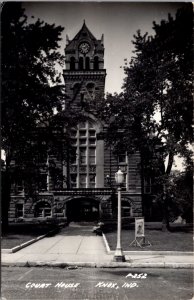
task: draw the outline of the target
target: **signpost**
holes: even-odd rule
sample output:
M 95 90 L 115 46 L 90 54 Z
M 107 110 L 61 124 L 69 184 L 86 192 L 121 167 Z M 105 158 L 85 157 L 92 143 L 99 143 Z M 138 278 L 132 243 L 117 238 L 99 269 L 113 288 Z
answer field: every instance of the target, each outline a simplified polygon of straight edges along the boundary
M 151 243 L 148 241 L 146 241 L 145 236 L 145 229 L 144 218 L 142 217 L 136 217 L 135 220 L 135 238 L 131 244 L 129 245 L 132 246 L 138 246 L 142 248 L 142 246 L 151 246 Z

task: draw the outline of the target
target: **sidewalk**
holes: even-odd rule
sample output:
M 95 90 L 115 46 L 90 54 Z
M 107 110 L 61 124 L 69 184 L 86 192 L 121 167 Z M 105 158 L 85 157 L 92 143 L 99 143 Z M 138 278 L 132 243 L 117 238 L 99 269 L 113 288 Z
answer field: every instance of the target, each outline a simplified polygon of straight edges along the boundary
M 92 226 L 86 226 L 72 225 L 63 229 L 62 229 L 60 233 L 53 237 L 47 237 L 14 253 L 2 253 L 1 258 L 1 266 L 39 266 L 64 267 L 68 266 L 81 267 L 121 267 L 142 268 L 146 267 L 155 268 L 193 268 L 194 264 L 193 255 L 190 253 L 155 252 L 151 251 L 139 252 L 131 251 L 124 252 L 126 258 L 126 262 L 113 262 L 114 252 L 109 252 L 106 244 L 101 236 L 95 236 L 92 232 Z

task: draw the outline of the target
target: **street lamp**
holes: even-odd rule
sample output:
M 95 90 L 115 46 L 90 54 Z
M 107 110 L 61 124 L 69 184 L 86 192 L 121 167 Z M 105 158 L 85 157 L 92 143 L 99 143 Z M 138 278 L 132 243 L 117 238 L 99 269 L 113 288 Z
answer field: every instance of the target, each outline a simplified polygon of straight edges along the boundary
M 125 261 L 125 257 L 122 251 L 121 244 L 121 186 L 124 181 L 124 175 L 123 173 L 119 168 L 118 172 L 115 173 L 115 179 L 118 186 L 118 212 L 117 229 L 117 244 L 116 249 L 113 260 L 119 262 L 123 262 Z

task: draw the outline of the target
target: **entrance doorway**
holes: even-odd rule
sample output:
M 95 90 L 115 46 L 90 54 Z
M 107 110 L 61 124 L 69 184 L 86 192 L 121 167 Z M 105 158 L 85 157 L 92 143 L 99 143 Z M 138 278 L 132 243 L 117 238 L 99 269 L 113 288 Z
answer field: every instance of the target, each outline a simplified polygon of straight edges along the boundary
M 68 222 L 75 221 L 79 222 L 82 221 L 86 221 L 91 222 L 95 221 L 99 219 L 99 202 L 96 201 L 92 199 L 84 198 L 80 198 L 78 199 L 73 199 L 70 201 L 66 203 L 66 214 Z

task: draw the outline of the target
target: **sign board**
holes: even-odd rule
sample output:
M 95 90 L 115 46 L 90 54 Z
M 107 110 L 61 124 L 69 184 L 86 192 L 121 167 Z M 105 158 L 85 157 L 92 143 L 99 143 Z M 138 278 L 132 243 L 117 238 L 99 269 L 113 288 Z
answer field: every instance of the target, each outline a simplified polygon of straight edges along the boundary
M 135 218 L 135 238 L 138 237 L 144 237 L 144 218 L 142 217 L 137 217 L 139 218 Z

